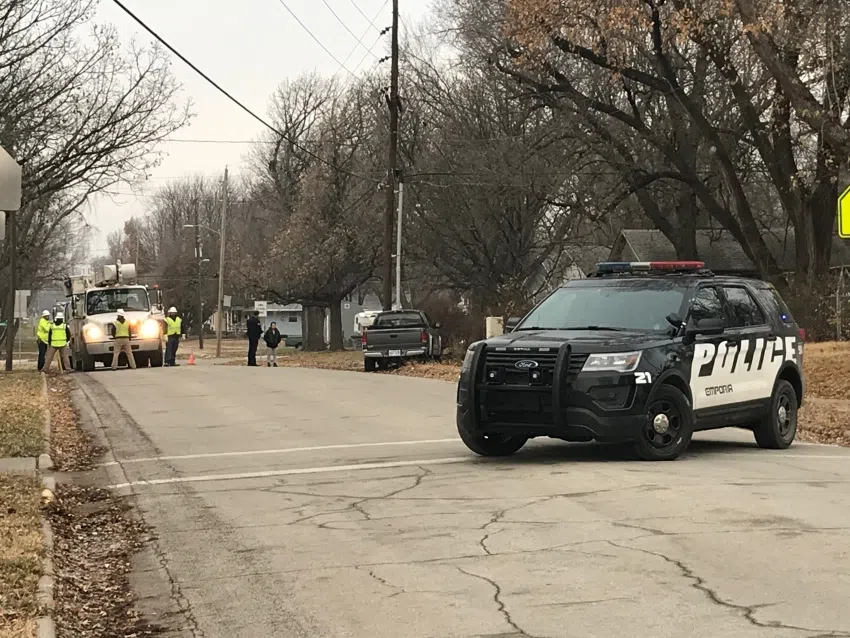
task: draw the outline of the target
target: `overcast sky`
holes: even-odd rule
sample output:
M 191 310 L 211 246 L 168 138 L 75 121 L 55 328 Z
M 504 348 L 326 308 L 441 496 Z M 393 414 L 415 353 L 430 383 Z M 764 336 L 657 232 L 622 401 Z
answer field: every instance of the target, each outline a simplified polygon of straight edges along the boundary
M 348 75 L 289 13 L 284 3 L 340 62 L 347 60 L 346 67 L 352 71 L 366 55 L 360 71 L 376 68 L 377 58 L 365 53 L 377 41 L 380 30 L 391 24 L 391 2 L 387 0 L 325 0 L 358 38 L 353 37 L 337 20 L 323 0 L 121 0 L 124 4 L 174 47 L 258 115 L 265 117 L 270 96 L 282 81 L 313 69 L 329 76 L 339 72 L 341 77 Z M 161 165 L 152 171 L 152 178 L 141 188 L 122 185 L 115 188 L 121 195 L 95 198 L 84 215 L 95 231 L 91 252 L 95 256 L 105 253 L 105 237 L 131 217 L 144 214 L 152 193 L 169 179 L 195 173 L 221 175 L 226 165 L 237 174 L 250 147 L 246 144 L 207 143 L 181 140 L 253 140 L 263 131 L 260 125 L 175 57 L 173 71 L 183 85 L 184 97 L 192 100 L 195 116 L 190 126 L 178 131 L 161 150 L 165 152 Z M 97 21 L 115 25 L 126 42 L 149 43 L 153 39 L 111 0 L 101 0 Z M 402 22 L 417 22 L 426 12 L 431 0 L 401 0 Z M 388 35 L 378 41 L 372 52 L 379 58 L 388 53 Z M 363 47 L 356 40 L 365 34 Z M 369 22 L 377 16 L 374 29 Z

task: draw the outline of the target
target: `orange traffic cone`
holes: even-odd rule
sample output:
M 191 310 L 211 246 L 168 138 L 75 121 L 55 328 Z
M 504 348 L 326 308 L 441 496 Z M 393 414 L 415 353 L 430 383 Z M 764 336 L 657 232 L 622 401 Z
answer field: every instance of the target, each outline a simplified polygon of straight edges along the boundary
M 188 365 L 190 366 L 194 366 L 195 364 L 195 356 L 193 350 L 190 354 L 188 361 Z

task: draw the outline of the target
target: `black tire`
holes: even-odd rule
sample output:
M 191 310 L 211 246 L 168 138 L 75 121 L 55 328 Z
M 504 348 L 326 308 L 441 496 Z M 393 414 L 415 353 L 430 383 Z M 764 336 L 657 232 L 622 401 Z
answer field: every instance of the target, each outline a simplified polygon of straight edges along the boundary
M 780 379 L 777 383 L 772 396 L 770 411 L 753 428 L 755 439 L 760 448 L 779 450 L 787 449 L 794 441 L 797 429 L 798 401 L 796 393 L 792 385 L 784 379 Z
M 73 368 L 76 372 L 83 372 L 83 364 L 81 358 L 72 351 L 72 353 L 70 356 L 71 360 L 71 364 Z
M 364 372 L 374 372 L 376 369 L 376 361 L 371 358 L 364 358 Z
M 82 351 L 79 358 L 80 371 L 87 372 L 93 372 L 95 369 L 95 361 L 93 357 L 89 355 Z
M 156 352 L 149 355 L 148 359 L 151 367 L 156 368 L 162 367 L 164 362 L 163 352 L 161 349 Z
M 512 455 L 521 449 L 528 441 L 527 437 L 502 435 L 489 435 L 477 433 L 471 433 L 467 431 L 460 425 L 458 425 L 458 430 L 460 437 L 466 446 L 473 452 L 481 456 L 488 457 L 503 457 Z
M 379 370 L 384 371 L 388 370 L 390 365 L 389 360 L 385 359 L 380 359 L 376 361 L 377 367 Z
M 638 440 L 633 447 L 640 460 L 651 461 L 673 461 L 688 449 L 693 434 L 694 420 L 692 406 L 687 397 L 678 389 L 670 385 L 662 385 L 652 399 L 647 410 L 646 420 L 641 429 Z M 662 415 L 667 418 L 659 422 L 656 428 L 656 418 Z

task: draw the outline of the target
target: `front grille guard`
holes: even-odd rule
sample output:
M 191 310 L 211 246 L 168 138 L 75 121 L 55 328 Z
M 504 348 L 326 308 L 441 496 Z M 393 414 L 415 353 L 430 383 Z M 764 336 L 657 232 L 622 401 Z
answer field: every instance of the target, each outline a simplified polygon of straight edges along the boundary
M 564 397 L 571 356 L 571 347 L 569 343 L 564 343 L 559 347 L 554 367 L 551 391 L 552 399 L 553 427 L 561 429 L 566 427 L 566 423 Z M 481 423 L 487 423 L 486 419 L 482 417 L 481 404 L 486 405 L 487 393 L 493 390 L 486 387 L 484 378 L 486 367 L 486 344 L 482 344 L 474 353 L 471 367 L 469 395 L 469 402 L 471 406 L 470 415 L 473 427 L 477 428 Z

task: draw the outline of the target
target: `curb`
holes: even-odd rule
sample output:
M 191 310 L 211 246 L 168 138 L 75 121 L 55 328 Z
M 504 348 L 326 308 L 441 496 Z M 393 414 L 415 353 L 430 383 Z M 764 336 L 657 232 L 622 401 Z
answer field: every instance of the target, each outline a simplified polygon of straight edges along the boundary
M 56 628 L 52 615 L 55 608 L 54 592 L 55 588 L 55 576 L 53 560 L 54 546 L 54 536 L 51 524 L 46 517 L 42 515 L 42 531 L 45 554 L 42 565 L 42 577 L 38 580 L 36 598 L 39 604 L 45 611 L 46 615 L 37 619 L 37 638 L 56 638 Z M 52 428 L 47 381 L 43 376 L 44 411 L 44 453 L 39 456 L 37 462 L 37 468 L 41 471 L 51 471 L 54 467 L 50 454 Z M 56 487 L 55 477 L 50 476 L 42 476 L 43 490 L 42 494 L 45 501 L 49 503 L 55 499 Z

